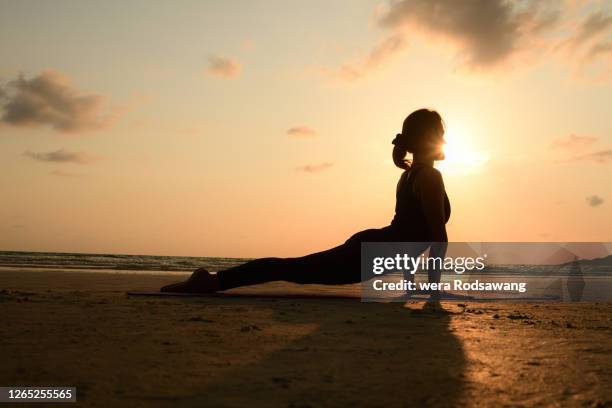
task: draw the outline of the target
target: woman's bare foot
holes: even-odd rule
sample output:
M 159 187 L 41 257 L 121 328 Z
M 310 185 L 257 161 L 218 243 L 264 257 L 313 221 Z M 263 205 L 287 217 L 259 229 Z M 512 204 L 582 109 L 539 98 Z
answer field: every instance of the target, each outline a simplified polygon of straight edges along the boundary
M 219 281 L 217 276 L 209 273 L 205 268 L 199 268 L 193 272 L 191 276 L 186 281 L 165 286 L 160 289 L 161 292 L 186 293 L 211 293 L 219 290 Z

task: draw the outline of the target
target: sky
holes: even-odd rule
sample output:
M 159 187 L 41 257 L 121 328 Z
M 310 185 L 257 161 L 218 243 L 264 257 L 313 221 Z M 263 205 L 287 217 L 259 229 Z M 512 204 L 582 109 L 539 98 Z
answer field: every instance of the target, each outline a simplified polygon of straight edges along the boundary
M 401 171 L 391 163 L 391 143 L 407 114 L 424 106 L 439 111 L 446 123 L 447 160 L 436 165 L 442 171 L 453 211 L 447 227 L 450 241 L 612 241 L 612 114 L 612 2 L 606 1 L 403 0 L 390 2 L 357 0 L 292 2 L 272 1 L 34 1 L 0 0 L 0 211 L 0 250 L 246 257 L 296 256 L 338 245 L 359 230 L 387 226 L 393 216 L 396 183 Z

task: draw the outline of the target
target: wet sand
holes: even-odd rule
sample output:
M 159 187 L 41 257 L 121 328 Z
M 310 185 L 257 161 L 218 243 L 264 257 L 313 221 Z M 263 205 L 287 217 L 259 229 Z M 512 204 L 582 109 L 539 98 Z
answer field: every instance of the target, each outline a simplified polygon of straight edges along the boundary
M 416 302 L 405 304 L 361 303 L 353 299 L 197 298 L 153 298 L 125 296 L 126 290 L 152 290 L 176 280 L 176 276 L 38 271 L 0 271 L 0 362 L 0 385 L 76 385 L 79 406 L 207 406 L 250 407 L 389 406 L 612 406 L 612 303 L 527 303 L 443 302 L 440 308 Z

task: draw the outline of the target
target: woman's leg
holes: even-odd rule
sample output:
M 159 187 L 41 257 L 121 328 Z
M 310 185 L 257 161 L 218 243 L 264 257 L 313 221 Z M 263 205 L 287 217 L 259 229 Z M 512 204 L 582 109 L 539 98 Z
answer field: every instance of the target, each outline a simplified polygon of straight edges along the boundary
M 309 283 L 316 284 L 327 284 L 331 285 L 352 283 L 360 281 L 359 260 L 359 254 L 357 253 L 345 244 L 328 250 L 296 258 L 261 258 L 246 263 L 217 273 L 219 281 L 220 290 L 225 290 L 237 287 L 258 284 L 273 281 L 285 281 L 303 284 Z
M 164 287 L 161 291 L 170 292 L 211 292 L 279 280 L 303 284 L 323 284 L 332 285 L 356 283 L 361 281 L 360 260 L 361 242 L 386 240 L 388 235 L 387 229 L 370 229 L 358 233 L 354 235 L 342 245 L 328 250 L 296 258 L 263 258 L 250 261 L 238 266 L 220 271 L 215 276 L 202 269 L 196 271 L 188 281 Z
M 203 269 L 197 269 L 187 281 L 166 286 L 161 289 L 162 292 L 174 292 L 205 293 L 274 281 L 285 281 L 303 284 L 309 283 L 328 284 L 344 284 L 358 282 L 360 278 L 359 259 L 359 252 L 355 253 L 354 249 L 345 244 L 328 250 L 296 258 L 261 258 L 218 272 L 214 275 Z
M 362 242 L 391 240 L 392 236 L 387 228 L 381 229 L 368 229 L 355 234 L 343 244 L 332 249 L 296 258 L 265 258 L 254 260 L 238 266 L 217 273 L 221 290 L 279 280 L 303 284 L 320 284 L 333 285 L 357 283 L 361 281 L 360 259 Z

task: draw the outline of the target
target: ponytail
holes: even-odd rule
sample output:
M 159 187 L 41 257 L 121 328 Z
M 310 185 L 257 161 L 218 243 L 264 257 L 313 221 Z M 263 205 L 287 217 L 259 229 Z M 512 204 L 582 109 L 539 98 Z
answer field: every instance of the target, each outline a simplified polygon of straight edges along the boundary
M 395 146 L 393 152 L 393 159 L 396 166 L 407 171 L 411 166 L 411 162 L 405 158 L 407 153 L 413 153 L 420 151 L 427 136 L 432 131 L 440 130 L 444 132 L 444 124 L 442 119 L 438 112 L 426 109 L 419 109 L 407 116 L 403 123 L 402 132 L 397 134 L 392 143 Z
M 392 153 L 394 164 L 399 168 L 405 170 L 409 170 L 411 167 L 411 161 L 405 158 L 408 151 L 407 147 L 404 145 L 403 140 L 402 134 L 397 134 L 395 138 L 392 142 L 393 146 L 394 144 L 393 155 Z

